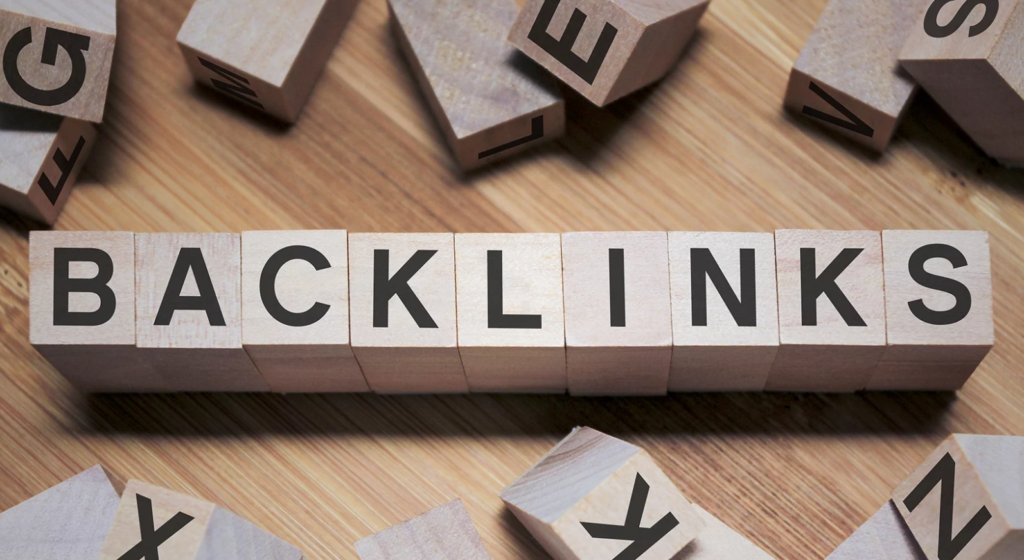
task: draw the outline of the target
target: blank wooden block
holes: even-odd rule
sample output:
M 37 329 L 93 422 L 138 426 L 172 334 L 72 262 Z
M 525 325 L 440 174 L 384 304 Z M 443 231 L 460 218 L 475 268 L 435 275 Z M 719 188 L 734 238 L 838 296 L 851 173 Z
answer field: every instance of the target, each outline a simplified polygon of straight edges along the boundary
M 101 467 L 97 465 L 0 514 L 0 560 L 63 560 L 96 558 L 109 531 L 118 508 L 121 485 Z
M 29 255 L 30 267 L 30 340 L 34 347 L 77 389 L 84 392 L 147 392 L 166 391 L 171 389 L 142 358 L 136 346 L 135 317 L 135 238 L 132 232 L 75 232 L 33 231 L 30 235 Z
M 825 560 L 926 560 L 923 553 L 893 502 L 889 501 L 831 554 Z
M 568 386 L 572 395 L 662 395 L 666 394 L 672 351 L 672 338 L 667 237 L 666 232 L 579 232 L 562 234 L 562 255 Z
M 0 102 L 97 123 L 102 122 L 116 37 L 116 0 L 84 0 L 73 2 L 62 0 L 1 0 L 0 5 L 0 44 L 4 49 L 4 66 L 0 82 Z
M 353 347 L 371 389 L 379 393 L 463 393 L 469 390 L 458 347 L 456 318 L 454 234 L 450 233 L 427 233 L 389 234 L 363 233 L 349 235 L 349 249 L 352 338 Z
M 928 560 L 1017 560 L 1024 549 L 1024 437 L 954 434 L 945 440 L 924 462 L 919 468 L 893 491 L 893 500 Z
M 301 551 L 249 522 L 218 506 L 193 497 L 131 479 L 125 488 L 111 530 L 104 543 L 98 560 L 126 560 L 130 558 L 159 558 L 163 560 L 300 560 L 303 556 Z
M 598 106 L 603 106 L 662 78 L 674 65 L 689 42 L 708 5 L 708 0 L 527 0 L 508 36 L 508 40 L 527 55 Z
M 886 148 L 917 90 L 917 85 L 899 66 L 897 57 L 904 41 L 926 7 L 925 0 L 831 0 L 801 52 L 791 73 L 785 101 L 787 107 L 837 133 L 878 151 Z
M 701 516 L 645 451 L 628 443 L 588 428 L 576 428 L 536 464 L 502 492 L 501 497 L 515 515 L 555 560 L 582 560 L 617 557 L 628 547 L 631 551 L 626 557 L 650 560 L 668 560 L 685 548 L 706 525 Z
M 96 128 L 89 123 L 6 105 L 0 105 L 0 162 L 0 204 L 51 225 L 55 223 L 70 196 L 79 174 L 92 150 L 96 136 Z
M 705 524 L 705 528 L 700 532 L 699 536 L 687 545 L 679 555 L 675 556 L 672 560 L 774 560 L 774 558 L 696 504 L 691 504 Z
M 458 343 L 470 390 L 477 392 L 522 392 L 541 393 L 564 392 L 567 387 L 560 238 L 559 234 L 457 234 L 455 240 Z
M 178 44 L 189 68 L 197 82 L 230 97 L 247 107 L 265 112 L 287 122 L 295 122 L 320 76 L 354 9 L 358 0 L 196 0 L 177 36 Z
M 356 542 L 355 547 L 361 560 L 448 560 L 452 559 L 467 560 L 491 560 L 461 500 L 457 499 L 407 521 Z
M 247 353 L 272 391 L 286 393 L 321 392 L 364 392 L 370 390 L 350 347 L 347 232 L 343 230 L 315 230 L 311 231 L 250 231 L 242 233 L 242 342 Z
M 671 274 L 674 347 L 669 391 L 763 391 L 779 345 L 774 235 L 767 233 L 668 232 Z
M 766 385 L 768 391 L 850 392 L 864 389 L 885 348 L 886 339 L 881 240 L 880 232 L 862 231 L 778 230 L 775 236 L 777 277 L 781 344 Z
M 992 285 L 988 233 L 983 231 L 963 231 L 887 230 L 882 233 L 884 260 L 888 346 L 867 386 L 868 390 L 956 390 L 962 386 L 988 353 L 994 343 L 994 328 L 992 312 Z
M 553 81 L 528 61 L 518 59 L 515 50 L 504 40 L 519 10 L 514 0 L 492 0 L 485 2 L 470 0 L 389 0 L 392 25 L 411 68 L 414 72 L 460 168 L 467 170 L 500 160 L 563 135 L 565 127 L 565 112 L 563 100 Z
M 268 387 L 242 347 L 240 236 L 236 234 L 141 233 L 136 235 L 136 342 L 144 357 L 175 390 L 191 392 L 246 392 L 267 391 Z

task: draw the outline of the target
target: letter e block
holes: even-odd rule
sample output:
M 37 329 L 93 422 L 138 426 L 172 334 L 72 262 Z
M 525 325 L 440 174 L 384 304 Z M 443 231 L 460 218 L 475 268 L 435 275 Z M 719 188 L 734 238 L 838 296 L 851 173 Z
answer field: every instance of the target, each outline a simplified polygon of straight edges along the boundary
M 414 518 L 356 542 L 355 547 L 361 560 L 448 560 L 456 558 L 460 560 L 491 560 L 461 500 L 457 499 L 420 515 Z

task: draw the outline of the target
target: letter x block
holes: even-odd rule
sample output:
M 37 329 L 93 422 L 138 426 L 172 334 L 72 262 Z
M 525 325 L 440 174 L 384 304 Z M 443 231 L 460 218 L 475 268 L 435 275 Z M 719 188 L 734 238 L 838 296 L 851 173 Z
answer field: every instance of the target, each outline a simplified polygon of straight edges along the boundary
M 457 499 L 397 525 L 356 542 L 355 547 L 361 560 L 484 560 L 491 560 L 461 500 Z
M 589 428 L 577 428 L 536 464 L 502 492 L 501 497 L 515 515 L 555 560 L 587 560 L 623 557 L 651 560 L 667 560 L 674 557 L 704 529 L 705 523 L 700 514 L 642 449 Z
M 889 501 L 831 554 L 825 560 L 925 560 L 924 554 L 900 514 L 894 503 Z
M 1024 437 L 954 434 L 942 443 L 913 474 L 894 490 L 892 498 L 928 560 L 1019 560 L 1024 549 Z
M 690 40 L 708 5 L 709 0 L 527 0 L 507 38 L 511 43 L 598 106 L 606 105 L 663 77 L 675 63 Z

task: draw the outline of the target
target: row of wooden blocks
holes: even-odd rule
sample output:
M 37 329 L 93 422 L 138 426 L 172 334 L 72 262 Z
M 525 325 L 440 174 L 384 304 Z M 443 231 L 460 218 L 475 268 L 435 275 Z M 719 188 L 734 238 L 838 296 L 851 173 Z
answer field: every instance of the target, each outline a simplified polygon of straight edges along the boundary
M 574 395 L 662 395 L 669 391 L 760 391 L 955 390 L 962 386 L 993 346 L 992 285 L 987 232 L 903 230 L 871 231 L 781 230 L 771 233 L 663 232 L 579 232 L 559 234 L 346 233 L 344 229 L 201 234 L 105 232 L 32 232 L 30 238 L 30 336 L 32 344 L 73 384 L 85 392 L 225 391 L 430 393 L 485 392 L 569 392 Z

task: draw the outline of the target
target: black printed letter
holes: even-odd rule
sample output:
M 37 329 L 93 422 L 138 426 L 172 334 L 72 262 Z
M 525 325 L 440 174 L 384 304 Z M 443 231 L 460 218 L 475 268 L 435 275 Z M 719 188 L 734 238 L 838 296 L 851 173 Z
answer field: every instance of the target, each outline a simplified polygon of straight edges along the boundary
M 113 263 L 109 254 L 99 249 L 91 248 L 54 248 L 53 307 L 53 325 L 58 326 L 98 326 L 106 323 L 113 317 L 116 307 L 116 296 L 108 285 L 113 275 Z M 69 312 L 69 296 L 71 292 L 82 293 L 95 293 L 100 299 L 100 305 L 97 310 L 90 312 Z M 96 276 L 90 279 L 70 278 L 70 264 L 72 262 L 91 262 L 97 265 L 98 271 Z
M 488 310 L 488 328 L 527 329 L 542 329 L 542 315 L 526 315 L 504 314 L 503 309 L 503 284 L 502 261 L 502 250 L 488 250 L 487 254 Z
M 825 269 L 820 276 L 815 276 L 816 266 L 815 248 L 801 248 L 800 252 L 801 260 L 801 279 L 802 325 L 811 326 L 817 325 L 817 300 L 820 295 L 825 294 L 848 326 L 867 326 L 864 321 L 836 283 L 838 277 L 856 258 L 863 251 L 862 247 L 855 249 L 851 248 L 843 249 L 840 253 Z
M 34 87 L 25 80 L 18 67 L 18 57 L 22 50 L 32 42 L 31 27 L 26 27 L 13 35 L 5 48 L 3 59 L 3 71 L 8 84 L 15 93 L 30 103 L 42 106 L 54 106 L 63 104 L 73 99 L 81 89 L 86 79 L 87 67 L 84 51 L 88 51 L 90 46 L 90 37 L 59 29 L 47 27 L 43 42 L 41 64 L 55 66 L 58 47 L 62 47 L 71 60 L 72 66 L 70 75 L 64 84 L 52 90 L 44 90 Z
M 609 249 L 609 283 L 610 305 L 610 325 L 613 327 L 626 327 L 625 289 L 624 268 L 624 249 L 618 249 Z
M 177 258 L 166 290 L 155 320 L 154 325 L 161 326 L 169 325 L 176 310 L 193 310 L 206 311 L 210 326 L 226 326 L 224 318 L 202 252 L 200 248 L 181 248 Z M 192 270 L 200 295 L 196 296 L 182 296 L 181 292 L 189 270 Z
M 38 183 L 41 189 L 51 203 L 55 205 L 85 145 L 85 138 L 80 136 L 72 153 L 70 158 L 66 157 L 59 147 L 54 151 L 53 160 L 61 174 L 56 186 L 51 181 L 45 173 L 41 173 Z
M 705 248 L 691 248 L 691 313 L 693 326 L 707 326 L 707 292 L 706 279 L 710 278 L 737 325 L 743 327 L 756 327 L 756 296 L 755 253 L 754 249 L 746 248 L 740 249 L 740 297 L 738 298 L 709 249 Z
M 264 106 L 256 100 L 257 96 L 254 90 L 248 87 L 249 80 L 216 64 L 206 60 L 198 56 L 199 63 L 228 81 L 228 83 L 211 78 L 211 83 L 215 88 L 248 104 L 262 110 Z
M 277 296 L 275 282 L 280 269 L 288 262 L 294 260 L 303 260 L 311 264 L 316 271 L 330 268 L 330 262 L 322 253 L 311 247 L 305 246 L 290 246 L 281 249 L 269 258 L 263 269 L 260 279 L 260 292 L 262 301 L 269 314 L 276 320 L 283 324 L 293 327 L 303 327 L 311 325 L 323 318 L 331 307 L 318 301 L 306 311 L 299 313 L 289 311 L 282 306 Z
M 617 33 L 617 28 L 606 22 L 591 54 L 588 60 L 584 60 L 573 52 L 572 48 L 587 18 L 585 14 L 576 7 L 559 41 L 554 38 L 547 31 L 561 0 L 545 0 L 528 35 L 529 39 L 589 84 L 593 84 Z
M 668 513 L 648 529 L 640 527 L 650 488 L 641 475 L 637 472 L 630 501 L 628 505 L 625 523 L 621 526 L 597 523 L 580 522 L 592 538 L 634 541 L 619 553 L 613 560 L 636 560 L 678 525 L 678 521 L 672 513 Z
M 904 500 L 904 504 L 910 512 L 914 511 L 931 491 L 941 482 L 938 541 L 938 560 L 953 560 L 978 533 L 992 517 L 989 511 L 984 505 L 961 530 L 956 537 L 952 536 L 956 463 L 951 455 L 947 453 Z
M 951 20 L 944 26 L 938 24 L 938 17 L 943 8 L 955 0 L 935 0 L 928 10 L 924 20 L 924 30 L 930 36 L 936 38 L 943 38 L 951 36 L 965 23 L 972 12 L 977 6 L 982 5 L 985 9 L 982 19 L 969 29 L 969 37 L 977 36 L 987 30 L 994 22 L 999 10 L 999 0 L 969 0 L 963 4 Z
M 911 278 L 921 286 L 950 294 L 956 299 L 953 307 L 944 311 L 936 311 L 928 308 L 921 298 L 907 303 L 914 316 L 926 323 L 934 325 L 949 325 L 957 323 L 966 317 L 970 311 L 972 303 L 971 293 L 967 287 L 956 280 L 931 274 L 924 269 L 924 265 L 929 259 L 936 258 L 944 259 L 951 263 L 954 269 L 968 265 L 967 260 L 961 252 L 952 246 L 941 244 L 933 244 L 920 247 L 911 255 L 908 266 Z
M 192 516 L 179 512 L 166 522 L 158 529 L 154 529 L 154 519 L 151 499 L 136 493 L 136 499 L 139 518 L 140 542 L 119 557 L 118 560 L 159 560 L 158 550 L 160 546 L 194 520 Z
M 816 95 L 849 120 L 843 120 L 818 110 L 805 105 L 802 110 L 802 114 L 867 137 L 872 138 L 874 134 L 874 129 L 844 106 L 837 100 L 812 81 L 809 85 L 809 89 Z
M 373 327 L 378 328 L 387 328 L 389 323 L 389 301 L 396 294 L 420 328 L 439 328 L 409 285 L 409 280 L 438 252 L 434 250 L 419 250 L 390 278 L 388 277 L 389 267 L 389 250 L 379 249 L 374 251 Z

